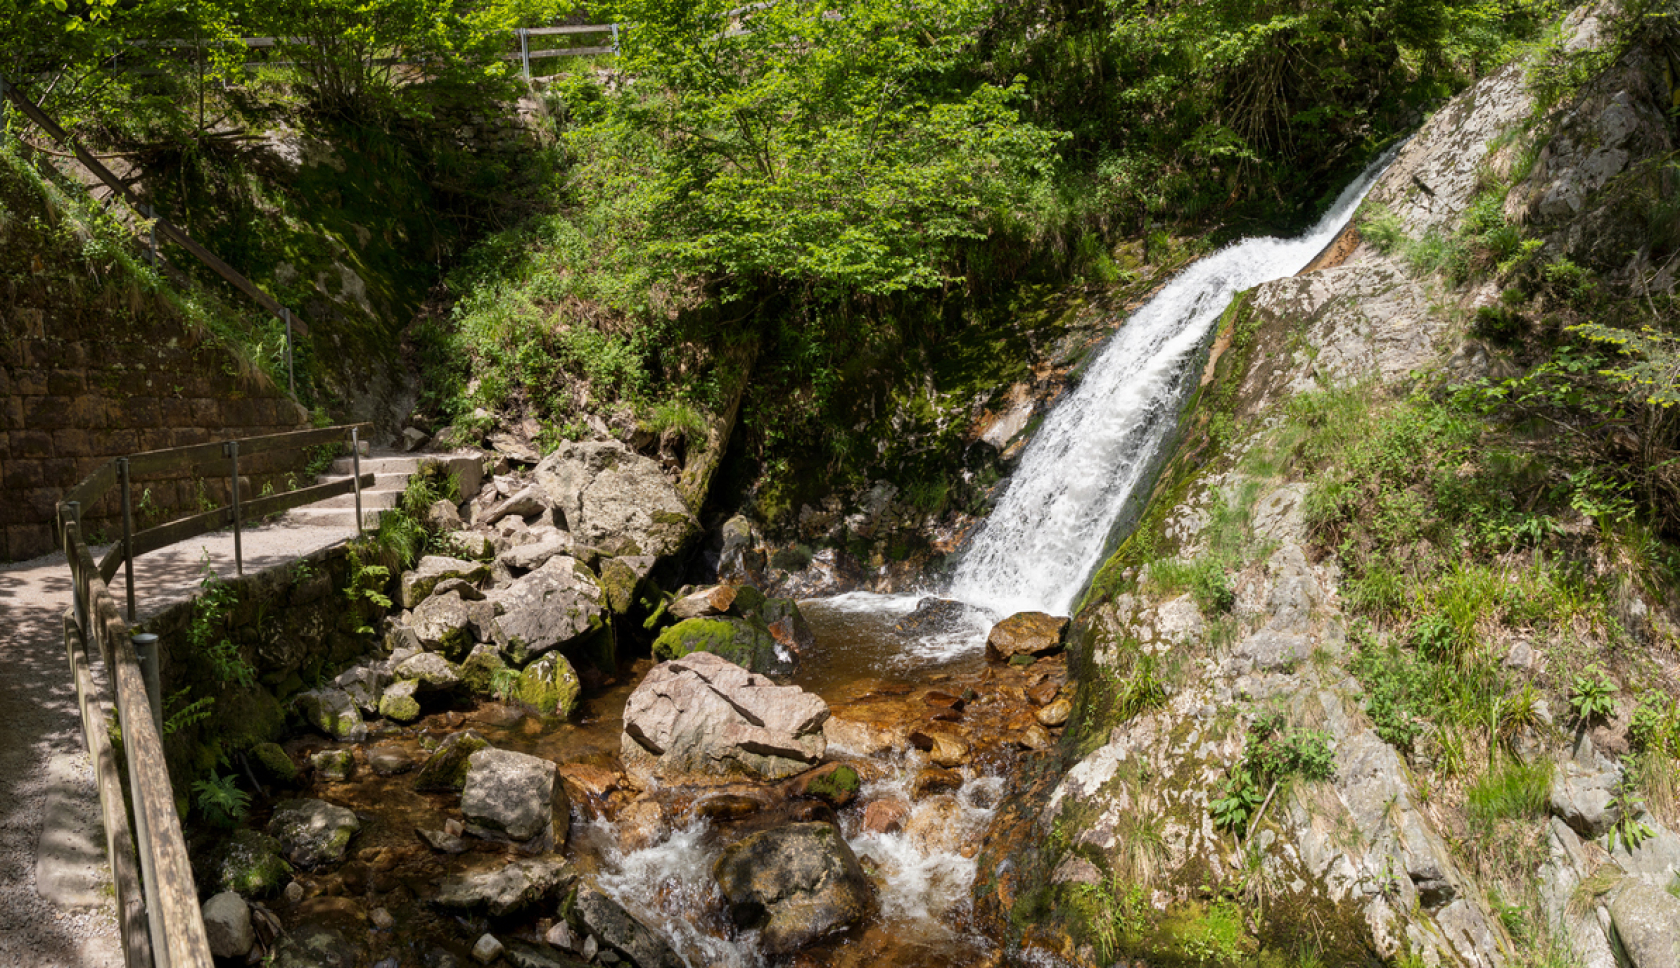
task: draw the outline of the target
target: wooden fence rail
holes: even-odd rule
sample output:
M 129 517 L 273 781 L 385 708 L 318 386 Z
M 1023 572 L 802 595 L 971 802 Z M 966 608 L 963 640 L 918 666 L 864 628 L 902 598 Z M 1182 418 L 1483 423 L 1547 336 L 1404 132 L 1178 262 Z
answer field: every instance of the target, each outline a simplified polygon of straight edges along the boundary
M 232 505 L 133 533 L 128 483 L 135 468 L 164 472 L 191 469 L 230 446 L 230 470 L 237 475 L 237 455 L 281 451 L 347 440 L 359 456 L 359 436 L 370 424 L 358 424 L 156 451 L 110 460 L 68 491 L 56 510 L 55 523 L 72 577 L 73 607 L 64 619 L 66 651 L 81 712 L 84 737 L 93 764 L 116 895 L 120 936 L 127 968 L 214 968 L 162 745 L 160 703 L 154 676 L 151 688 L 131 635 L 134 612 L 133 557 L 232 524 L 237 534 L 241 513 L 263 515 L 306 504 L 374 484 L 371 474 L 240 503 L 235 485 Z M 101 500 L 119 481 L 123 485 L 124 537 L 121 543 L 97 564 L 80 530 L 80 510 Z M 90 642 L 104 664 L 114 697 L 129 780 L 126 799 L 100 698 L 93 684 L 89 660 Z M 107 583 L 128 564 L 128 613 L 126 621 Z

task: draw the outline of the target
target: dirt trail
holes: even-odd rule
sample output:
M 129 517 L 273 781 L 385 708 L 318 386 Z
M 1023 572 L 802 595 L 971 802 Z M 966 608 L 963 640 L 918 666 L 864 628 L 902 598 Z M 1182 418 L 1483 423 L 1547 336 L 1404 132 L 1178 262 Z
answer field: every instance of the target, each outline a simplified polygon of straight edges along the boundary
M 122 964 L 96 796 L 62 639 L 62 615 L 70 604 L 69 573 L 61 554 L 0 567 L 0 968 L 119 968 Z M 206 556 L 219 576 L 234 575 L 233 536 L 227 531 L 167 548 L 136 559 L 137 605 L 141 620 L 191 596 L 197 588 Z M 246 573 L 287 564 L 295 558 L 348 539 L 347 529 L 281 524 L 247 530 L 242 537 Z M 120 573 L 112 589 L 122 605 L 123 585 Z

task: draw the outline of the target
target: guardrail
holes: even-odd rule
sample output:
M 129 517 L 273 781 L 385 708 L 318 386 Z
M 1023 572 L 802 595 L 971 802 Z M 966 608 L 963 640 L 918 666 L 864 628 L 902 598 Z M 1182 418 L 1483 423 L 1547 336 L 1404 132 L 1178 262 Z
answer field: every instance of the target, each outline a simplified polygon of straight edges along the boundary
M 119 930 L 127 968 L 214 968 L 163 751 L 161 705 L 155 637 L 130 635 L 135 613 L 133 560 L 137 555 L 228 526 L 234 526 L 236 566 L 243 571 L 238 532 L 243 518 L 268 515 L 346 493 L 357 494 L 357 531 L 361 530 L 360 488 L 373 485 L 374 476 L 359 474 L 360 433 L 372 425 L 356 424 L 154 451 L 111 459 L 69 491 L 57 506 L 55 522 L 72 576 L 73 606 L 64 619 L 65 646 L 81 712 L 84 738 L 93 763 L 117 902 Z M 190 470 L 226 458 L 232 481 L 230 505 L 134 533 L 129 483 L 131 474 Z M 336 443 L 348 437 L 353 457 L 352 478 L 241 502 L 238 457 Z M 81 532 L 80 513 L 118 486 L 122 487 L 123 539 L 97 563 Z M 89 665 L 88 642 L 96 646 L 113 690 L 129 780 L 129 797 L 125 799 L 114 752 Z M 120 567 L 127 571 L 127 619 L 112 596 L 108 584 Z
M 184 230 L 155 214 L 149 206 L 143 205 L 107 167 L 82 147 L 54 120 L 4 78 L 0 76 L 0 107 L 9 102 L 16 105 L 23 115 L 59 144 L 72 152 L 76 159 L 141 216 L 153 220 L 151 258 L 155 268 L 157 261 L 156 236 L 161 235 L 177 244 L 285 324 L 288 390 L 295 399 L 296 394 L 293 358 L 294 328 L 301 335 L 308 336 L 308 327 L 277 301 L 236 270 L 191 238 Z

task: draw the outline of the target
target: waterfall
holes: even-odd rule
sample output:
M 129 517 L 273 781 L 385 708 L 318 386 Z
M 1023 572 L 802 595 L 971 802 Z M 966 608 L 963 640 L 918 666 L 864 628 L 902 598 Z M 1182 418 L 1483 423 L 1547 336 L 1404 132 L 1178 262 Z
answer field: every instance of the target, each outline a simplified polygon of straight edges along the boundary
M 1027 609 L 1069 615 L 1084 585 L 1105 554 L 1112 529 L 1136 488 L 1153 486 L 1149 473 L 1158 453 L 1168 441 L 1196 379 L 1198 353 L 1233 296 L 1260 283 L 1296 274 L 1339 233 L 1391 157 L 1391 150 L 1356 178 L 1308 233 L 1290 240 L 1265 237 L 1242 240 L 1189 266 L 1132 315 L 1099 352 L 1079 384 L 1056 404 L 1024 451 L 1000 501 L 959 558 L 948 595 L 1001 616 Z

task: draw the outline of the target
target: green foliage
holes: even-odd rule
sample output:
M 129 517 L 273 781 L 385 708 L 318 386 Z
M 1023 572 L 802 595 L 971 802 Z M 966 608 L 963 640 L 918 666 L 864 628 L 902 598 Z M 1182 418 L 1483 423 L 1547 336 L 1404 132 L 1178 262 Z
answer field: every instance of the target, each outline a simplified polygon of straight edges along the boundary
M 1119 683 L 1115 699 L 1115 714 L 1118 723 L 1124 723 L 1150 709 L 1164 705 L 1168 697 L 1166 684 L 1159 672 L 1159 658 L 1155 654 L 1136 651 L 1133 655 L 1132 667 L 1129 672 Z
M 1543 759 L 1528 764 L 1512 759 L 1482 774 L 1466 791 L 1466 810 L 1472 821 L 1485 827 L 1497 821 L 1545 817 L 1552 777 L 1552 763 Z
M 1658 691 L 1648 691 L 1635 708 L 1629 726 L 1629 741 L 1637 751 L 1672 757 L 1680 756 L 1680 702 Z
M 1647 325 L 1635 331 L 1590 322 L 1571 327 L 1571 331 L 1594 343 L 1612 348 L 1620 358 L 1615 365 L 1599 370 L 1599 374 L 1624 389 L 1630 396 L 1648 406 L 1665 410 L 1680 402 L 1680 338 Z
M 1624 787 L 1608 802 L 1606 810 L 1615 817 L 1606 836 L 1606 849 L 1613 853 L 1619 843 L 1626 852 L 1636 852 L 1644 842 L 1655 836 L 1654 831 L 1640 819 L 1644 813 L 1643 800 L 1628 788 Z
M 195 803 L 206 822 L 216 827 L 229 828 L 237 826 L 248 814 L 251 802 L 251 794 L 238 788 L 234 776 L 213 773 L 194 782 Z
M 1287 726 L 1282 713 L 1270 712 L 1258 716 L 1248 729 L 1242 758 L 1229 772 L 1220 795 L 1209 800 L 1209 812 L 1216 826 L 1242 836 L 1256 820 L 1256 813 L 1277 786 L 1296 777 L 1314 781 L 1328 780 L 1334 773 L 1335 761 L 1328 732 Z
M 187 638 L 193 655 L 201 656 L 209 662 L 218 681 L 225 686 L 233 685 L 250 689 L 256 682 L 256 670 L 243 656 L 229 634 L 227 622 L 232 609 L 237 602 L 237 592 L 214 573 L 207 556 L 201 564 L 200 591 L 194 600 L 192 618 L 187 630 Z
M 363 561 L 362 552 L 353 547 L 349 550 L 350 580 L 342 592 L 358 616 L 363 614 L 359 606 L 365 603 L 380 611 L 390 610 L 394 602 L 385 592 L 391 578 L 391 569 L 384 565 Z M 364 621 L 355 628 L 356 634 L 371 635 L 375 631 L 372 625 Z
M 1574 715 L 1582 724 L 1613 717 L 1615 712 L 1615 686 L 1601 665 L 1593 664 L 1572 677 L 1567 702 Z
M 181 730 L 186 729 L 206 720 L 211 716 L 215 697 L 204 697 L 188 702 L 190 687 L 166 697 L 164 704 L 165 718 L 163 726 L 163 736 L 170 736 Z

